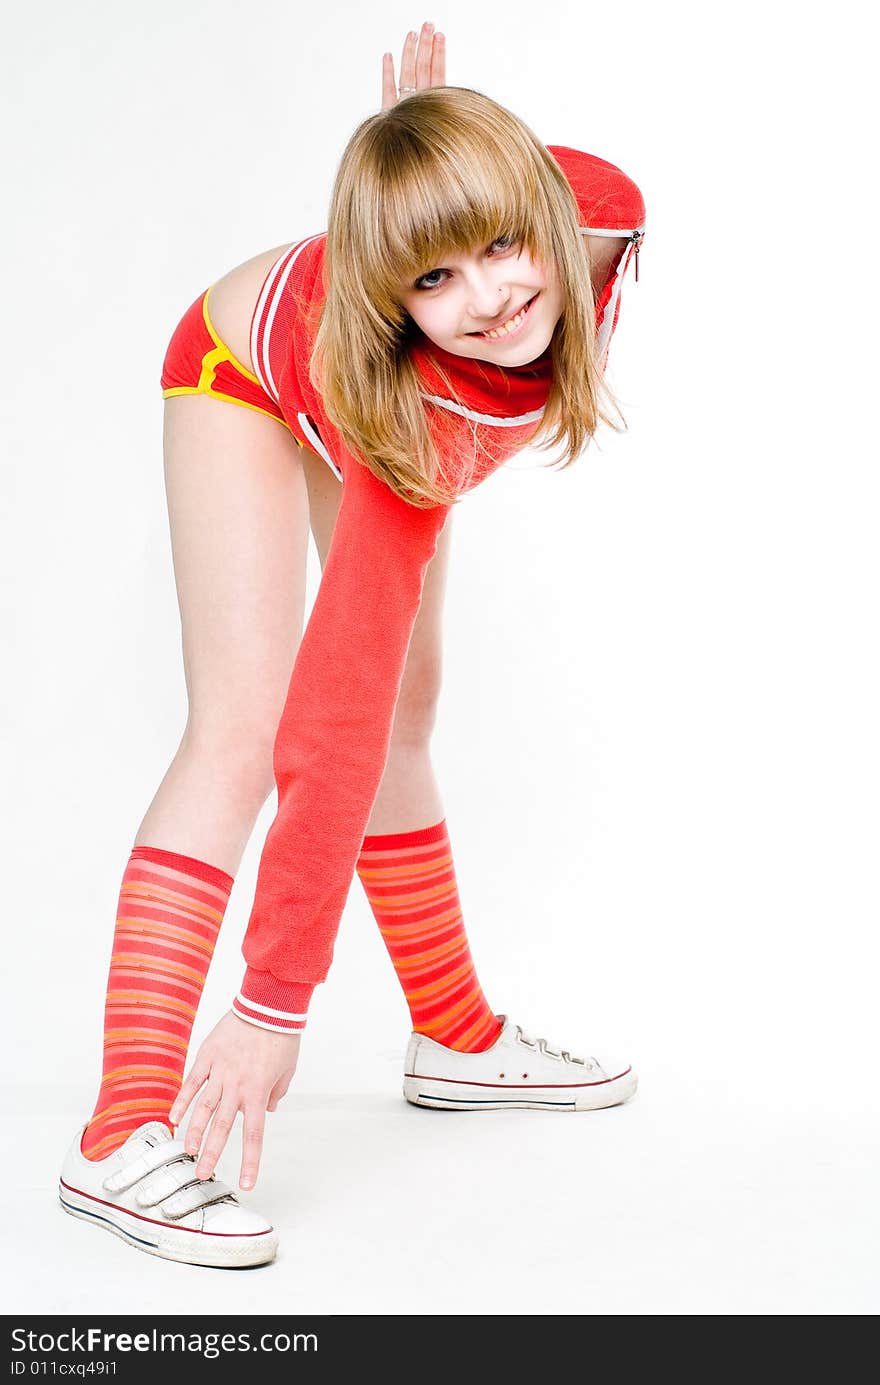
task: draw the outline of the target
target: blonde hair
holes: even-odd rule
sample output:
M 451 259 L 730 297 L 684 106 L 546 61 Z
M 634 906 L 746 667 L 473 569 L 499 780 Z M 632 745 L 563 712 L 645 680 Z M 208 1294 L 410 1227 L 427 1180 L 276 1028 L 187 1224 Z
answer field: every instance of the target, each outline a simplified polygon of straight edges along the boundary
M 424 507 L 449 503 L 455 496 L 440 482 L 440 460 L 429 428 L 418 374 L 407 350 L 415 325 L 399 301 L 399 285 L 435 267 L 450 252 L 467 253 L 512 232 L 541 264 L 556 266 L 564 305 L 551 340 L 552 380 L 544 412 L 527 444 L 544 451 L 564 444 L 561 470 L 583 452 L 601 420 L 620 432 L 601 404 L 603 394 L 624 419 L 595 357 L 595 305 L 586 237 L 579 232 L 577 204 L 570 185 L 554 157 L 518 117 L 477 90 L 445 86 L 425 89 L 360 123 L 343 153 L 332 190 L 325 254 L 326 298 L 313 325 L 314 341 L 308 376 L 322 397 L 327 414 L 351 453 L 408 502 Z

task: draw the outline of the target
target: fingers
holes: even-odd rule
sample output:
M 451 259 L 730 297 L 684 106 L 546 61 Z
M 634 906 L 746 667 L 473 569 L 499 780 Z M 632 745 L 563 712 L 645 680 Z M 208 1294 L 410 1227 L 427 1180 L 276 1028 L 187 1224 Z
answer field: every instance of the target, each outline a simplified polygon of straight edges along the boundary
M 243 1112 L 242 1158 L 240 1174 L 240 1188 L 253 1189 L 258 1177 L 264 1139 L 265 1115 L 265 1101 L 243 1104 L 242 1100 L 219 1095 L 208 1090 L 197 1105 L 187 1133 L 186 1143 L 187 1151 L 195 1157 L 198 1153 L 205 1125 L 213 1112 L 209 1133 L 195 1168 L 196 1177 L 206 1180 L 211 1177 L 226 1146 L 239 1110 Z
M 394 68 L 393 59 L 391 53 L 384 53 L 383 58 L 382 87 L 382 111 L 386 110 L 396 105 L 397 95 L 394 74 Z
M 446 59 L 445 36 L 441 33 L 435 33 L 431 59 L 430 86 L 440 86 L 446 84 Z
M 192 1101 L 210 1074 L 210 1063 L 202 1058 L 200 1053 L 182 1085 L 169 1113 L 169 1123 L 173 1126 L 178 1125 Z
M 222 1096 L 222 1087 L 219 1082 L 209 1082 L 203 1094 L 196 1103 L 191 1116 L 184 1141 L 187 1152 L 194 1157 L 199 1155 L 205 1130 L 213 1115 L 220 1105 Z M 210 1176 L 210 1170 L 206 1173 L 202 1171 L 203 1165 L 201 1161 L 196 1171 L 199 1177 L 206 1178 Z
M 243 1098 L 225 1097 L 219 1085 L 210 1084 L 195 1106 L 186 1134 L 185 1145 L 187 1152 L 197 1159 L 195 1171 L 197 1177 L 206 1181 L 214 1173 L 217 1163 L 225 1148 L 239 1110 L 243 1112 L 242 1160 L 240 1176 L 240 1188 L 253 1189 L 257 1179 L 263 1147 L 266 1101 L 244 1103 Z M 280 1079 L 275 1088 L 276 1100 L 285 1093 L 291 1079 L 291 1074 Z M 202 1141 L 210 1120 L 210 1128 L 203 1149 Z
M 227 1098 L 219 1097 L 212 1109 L 213 1115 L 207 1140 L 200 1156 L 197 1161 L 195 1172 L 197 1177 L 207 1180 L 213 1174 L 216 1164 L 225 1147 L 238 1111 L 238 1103 Z M 203 1109 L 207 1109 L 210 1098 L 207 1094 L 196 1106 L 196 1115 L 200 1116 Z M 192 1121 L 187 1136 L 187 1149 L 192 1154 L 197 1153 L 198 1143 L 194 1150 L 190 1144 L 192 1128 Z M 198 1141 L 201 1142 L 201 1131 L 197 1128 Z
M 435 33 L 433 23 L 424 22 L 420 32 L 411 31 L 407 34 L 402 51 L 400 67 L 400 93 L 405 97 L 415 89 L 420 90 L 430 86 L 446 85 L 446 61 L 445 36 L 440 33 Z M 386 110 L 395 105 L 398 99 L 398 89 L 395 83 L 393 58 L 389 52 L 383 55 L 382 90 L 382 109 Z
M 415 87 L 416 55 L 416 48 L 418 37 L 416 31 L 410 31 L 405 40 L 401 59 L 399 88 L 410 87 Z
M 242 1140 L 242 1160 L 240 1178 L 240 1188 L 249 1190 L 256 1184 L 263 1145 L 265 1117 L 265 1111 L 258 1106 L 252 1106 L 245 1109 L 243 1116 L 244 1126 Z
M 431 84 L 431 64 L 432 60 L 434 31 L 432 23 L 425 23 L 422 27 L 415 64 L 415 86 L 420 90 Z

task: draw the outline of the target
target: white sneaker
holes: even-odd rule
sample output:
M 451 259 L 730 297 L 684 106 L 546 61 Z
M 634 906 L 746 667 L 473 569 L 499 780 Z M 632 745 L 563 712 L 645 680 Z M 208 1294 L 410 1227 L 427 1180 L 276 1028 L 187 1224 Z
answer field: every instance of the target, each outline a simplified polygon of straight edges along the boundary
M 204 1180 L 195 1177 L 196 1158 L 186 1152 L 184 1143 L 163 1123 L 154 1119 L 139 1126 L 121 1147 L 102 1160 L 89 1160 L 81 1152 L 81 1139 L 88 1122 L 80 1128 L 63 1161 L 58 1195 L 64 1210 L 122 1237 L 128 1244 L 154 1255 L 191 1264 L 236 1268 L 260 1264 L 274 1259 L 279 1240 L 271 1225 L 260 1215 L 241 1205 L 232 1190 L 214 1176 Z
M 573 1111 L 591 1110 L 623 1103 L 636 1092 L 638 1080 L 631 1066 L 607 1057 L 576 1057 L 541 1038 L 534 1038 L 504 1015 L 497 1016 L 504 1026 L 494 1045 L 480 1053 L 466 1053 L 450 1049 L 425 1036 L 412 1033 L 406 1055 L 403 1094 L 410 1103 L 439 1109 L 470 1110 L 521 1108 Z

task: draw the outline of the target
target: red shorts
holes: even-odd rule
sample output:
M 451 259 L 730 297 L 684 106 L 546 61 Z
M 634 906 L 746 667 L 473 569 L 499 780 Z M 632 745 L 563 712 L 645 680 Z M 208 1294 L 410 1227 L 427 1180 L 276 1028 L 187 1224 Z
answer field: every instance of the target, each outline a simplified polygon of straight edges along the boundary
M 173 333 L 166 352 L 161 375 L 161 386 L 164 398 L 188 394 L 203 394 L 250 408 L 276 419 L 290 430 L 279 405 L 267 393 L 255 375 L 240 362 L 217 334 L 209 314 L 210 287 L 199 296 L 184 314 Z
M 322 456 L 338 479 L 342 477 L 341 471 L 328 452 L 312 419 L 306 413 L 296 412 L 289 420 L 269 388 L 240 361 L 218 335 L 210 318 L 209 302 L 213 284 L 187 309 L 173 333 L 166 352 L 160 382 L 164 398 L 188 394 L 202 394 L 253 409 L 277 420 L 285 427 L 300 447 L 308 447 Z M 251 341 L 268 353 L 269 339 L 265 327 L 267 310 L 270 323 L 275 321 L 276 329 L 272 341 L 273 359 L 282 348 L 290 326 L 285 314 L 290 311 L 282 296 L 284 277 L 278 273 L 295 257 L 296 247 L 284 251 L 269 271 L 257 301 L 251 325 Z

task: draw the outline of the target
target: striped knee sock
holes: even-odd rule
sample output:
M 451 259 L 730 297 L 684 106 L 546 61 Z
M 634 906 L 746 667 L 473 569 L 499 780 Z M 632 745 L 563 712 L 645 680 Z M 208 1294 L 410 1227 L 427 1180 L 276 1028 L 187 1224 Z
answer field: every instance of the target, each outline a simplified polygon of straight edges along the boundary
M 192 1027 L 234 878 L 222 870 L 190 857 L 151 847 L 135 846 L 125 870 L 119 897 L 105 1004 L 102 1081 L 94 1112 L 82 1139 L 82 1153 L 93 1161 L 107 1157 L 142 1123 L 155 1118 L 168 1124 L 168 1112 L 181 1086 Z
M 411 1013 L 414 1031 L 428 1036 L 447 1047 L 466 1052 L 481 1052 L 493 1043 L 503 1027 L 487 1003 L 475 972 L 462 917 L 449 838 L 445 819 L 434 826 L 406 833 L 365 836 L 356 868 L 402 987 Z

